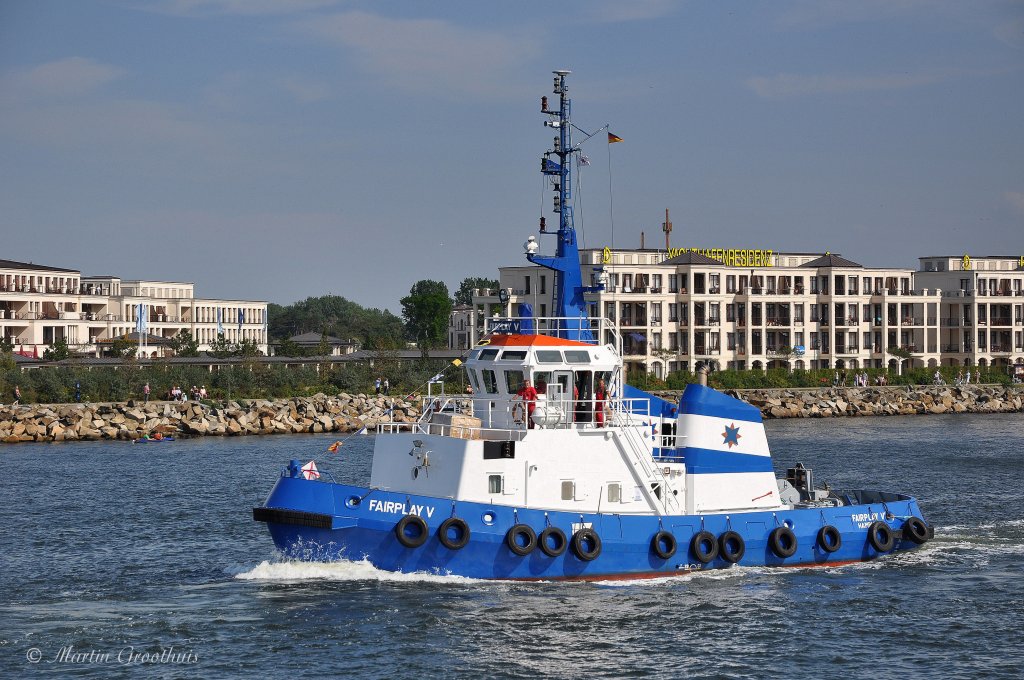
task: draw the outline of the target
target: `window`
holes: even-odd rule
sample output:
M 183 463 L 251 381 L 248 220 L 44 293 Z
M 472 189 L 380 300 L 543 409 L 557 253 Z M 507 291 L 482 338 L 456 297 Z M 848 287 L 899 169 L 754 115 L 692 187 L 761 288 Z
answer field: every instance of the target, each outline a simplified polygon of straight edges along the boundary
M 497 356 L 499 349 L 485 349 L 480 351 L 478 359 L 482 361 L 487 361 L 494 360 Z
M 678 275 L 674 274 L 670 274 L 668 277 L 668 292 L 673 293 L 677 293 L 679 290 L 679 279 Z
M 621 502 L 621 483 L 609 483 L 607 489 L 607 501 L 611 503 L 617 503 Z
M 574 481 L 569 480 L 561 481 L 561 500 L 574 500 L 575 492 L 575 486 Z
M 710 283 L 710 288 L 709 292 L 715 294 L 720 293 L 720 274 L 714 273 L 709 275 Z
M 488 490 L 489 494 L 503 494 L 503 476 L 500 474 L 492 474 L 488 476 Z
M 528 295 L 529 294 L 531 294 L 531 277 L 526 275 L 525 280 L 525 284 L 524 293 Z
M 590 363 L 590 356 L 587 351 L 577 350 L 566 350 L 565 352 L 566 362 L 571 363 Z
M 506 361 L 522 361 L 526 359 L 526 351 L 522 350 L 505 350 L 501 356 L 501 360 Z
M 524 374 L 522 370 L 505 370 L 505 378 L 508 394 L 516 394 L 523 387 L 524 379 Z
M 678 322 L 678 303 L 669 303 L 669 322 Z
M 498 392 L 497 383 L 494 371 L 485 369 L 486 370 L 481 370 L 480 374 L 481 382 L 484 388 L 484 391 L 489 394 L 497 394 Z
M 546 394 L 548 384 L 551 380 L 551 371 L 538 371 L 534 373 L 534 386 L 538 394 Z
M 726 285 L 727 293 L 736 293 L 736 275 L 726 275 Z
M 540 287 L 539 294 L 546 294 L 546 275 L 540 275 Z
M 561 352 L 556 350 L 536 350 L 536 358 L 538 363 L 563 363 L 563 360 Z

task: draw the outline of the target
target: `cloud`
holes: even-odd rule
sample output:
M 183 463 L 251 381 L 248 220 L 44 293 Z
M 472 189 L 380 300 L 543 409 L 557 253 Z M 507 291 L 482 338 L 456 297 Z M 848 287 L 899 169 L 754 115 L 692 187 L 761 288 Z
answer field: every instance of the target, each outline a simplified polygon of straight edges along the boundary
M 505 89 L 497 83 L 507 83 L 512 78 L 515 67 L 541 52 L 535 38 L 520 36 L 512 37 L 495 32 L 465 28 L 438 19 L 393 19 L 358 11 L 353 11 L 296 23 L 296 29 L 307 35 L 355 52 L 365 70 L 385 79 L 389 85 L 411 91 L 452 90 L 492 96 L 504 93 Z
M 1012 47 L 1019 48 L 1024 47 L 1024 18 L 1016 18 L 999 23 L 993 30 L 993 33 L 998 40 Z
M 765 98 L 778 98 L 818 94 L 843 94 L 857 92 L 906 89 L 935 83 L 950 77 L 950 73 L 937 73 L 863 76 L 805 75 L 783 73 L 767 77 L 753 77 L 746 80 L 745 84 L 759 96 Z
M 30 68 L 12 72 L 0 78 L 0 92 L 5 92 L 4 98 L 8 100 L 45 99 L 50 98 L 73 97 L 85 95 L 121 77 L 127 73 L 126 69 L 81 57 L 73 57 L 37 65 Z
M 780 25 L 787 28 L 812 29 L 839 24 L 872 22 L 884 20 L 925 7 L 935 12 L 939 3 L 932 0 L 799 0 L 782 5 L 785 9 L 778 19 Z
M 678 0 L 632 0 L 626 3 L 619 0 L 605 0 L 589 5 L 591 15 L 598 21 L 609 23 L 649 20 L 663 17 L 672 14 L 679 5 Z
M 1004 197 L 1016 212 L 1024 216 L 1024 192 L 1005 192 Z
M 165 0 L 149 6 L 143 9 L 170 14 L 186 16 L 235 15 L 262 15 L 299 13 L 340 4 L 340 0 Z

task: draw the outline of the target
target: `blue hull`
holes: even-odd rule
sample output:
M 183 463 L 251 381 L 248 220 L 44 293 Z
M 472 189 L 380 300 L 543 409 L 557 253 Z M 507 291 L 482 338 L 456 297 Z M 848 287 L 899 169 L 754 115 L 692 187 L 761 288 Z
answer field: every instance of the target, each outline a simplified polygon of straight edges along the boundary
M 730 530 L 740 534 L 746 549 L 736 563 L 743 566 L 834 566 L 875 559 L 884 554 L 918 548 L 919 544 L 904 535 L 904 522 L 923 516 L 914 497 L 891 494 L 870 494 L 871 502 L 834 507 L 748 513 L 670 516 L 595 514 L 537 510 L 394 493 L 284 476 L 279 479 L 263 507 L 254 509 L 254 518 L 266 522 L 277 548 L 288 557 L 309 561 L 366 560 L 385 571 L 451 574 L 484 579 L 600 580 L 667 576 L 692 571 L 732 567 L 721 555 L 702 564 L 690 543 L 696 533 L 706 531 L 717 537 Z M 580 558 L 571 546 L 553 558 L 537 547 L 524 556 L 514 553 L 505 537 L 516 524 L 526 524 L 538 534 L 547 526 L 558 527 L 570 541 L 579 524 L 588 525 L 600 536 L 599 555 L 588 560 Z M 408 548 L 400 542 L 395 525 L 409 513 L 423 518 L 428 530 L 422 545 Z M 438 533 L 441 523 L 453 516 L 464 520 L 470 531 L 465 546 L 454 549 L 444 546 Z M 789 526 L 796 538 L 795 553 L 784 559 L 770 548 L 770 533 L 780 526 Z M 891 550 L 879 551 L 869 541 L 869 526 L 881 521 L 891 528 L 895 540 Z M 651 541 L 661 529 L 671 534 L 677 547 L 670 557 L 660 558 Z M 831 553 L 823 549 L 817 538 L 824 525 L 835 526 L 841 537 L 841 545 Z

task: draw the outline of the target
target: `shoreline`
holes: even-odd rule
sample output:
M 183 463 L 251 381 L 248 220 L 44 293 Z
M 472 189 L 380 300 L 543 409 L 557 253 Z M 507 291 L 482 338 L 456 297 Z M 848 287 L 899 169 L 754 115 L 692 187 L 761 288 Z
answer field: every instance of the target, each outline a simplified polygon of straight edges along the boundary
M 907 415 L 936 415 L 948 413 L 1024 413 L 1024 388 L 990 384 L 958 386 L 947 385 L 923 386 L 903 385 L 856 387 L 726 389 L 722 392 L 759 408 L 764 419 L 852 417 Z M 678 402 L 678 391 L 657 392 Z
M 175 402 L 167 401 L 103 403 L 0 405 L 0 443 L 118 440 L 128 441 L 155 434 L 186 438 L 202 436 L 239 436 L 335 432 L 350 433 L 386 422 L 416 422 L 420 410 L 408 401 L 380 396 L 342 393 L 332 396 L 320 393 L 310 397 L 209 402 Z M 995 385 L 964 386 L 915 386 L 733 389 L 723 392 L 759 408 L 764 419 L 852 417 L 962 413 L 1024 413 L 1024 388 Z M 657 391 L 655 395 L 677 402 L 681 391 Z
M 156 434 L 186 438 L 202 436 L 237 436 L 333 432 L 348 433 L 383 422 L 413 422 L 419 418 L 419 409 L 409 402 L 398 398 L 343 393 L 331 396 L 320 393 L 310 397 L 202 402 L 152 401 L 148 402 L 47 404 L 0 406 L 0 443 L 117 440 L 129 441 Z

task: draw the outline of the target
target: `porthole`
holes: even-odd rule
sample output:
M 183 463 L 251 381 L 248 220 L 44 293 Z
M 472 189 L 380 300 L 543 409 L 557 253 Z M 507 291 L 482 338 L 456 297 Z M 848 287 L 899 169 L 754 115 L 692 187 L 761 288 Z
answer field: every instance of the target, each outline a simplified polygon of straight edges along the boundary
M 489 511 L 483 513 L 481 517 L 481 521 L 486 525 L 490 526 L 494 524 L 496 517 L 494 513 Z

